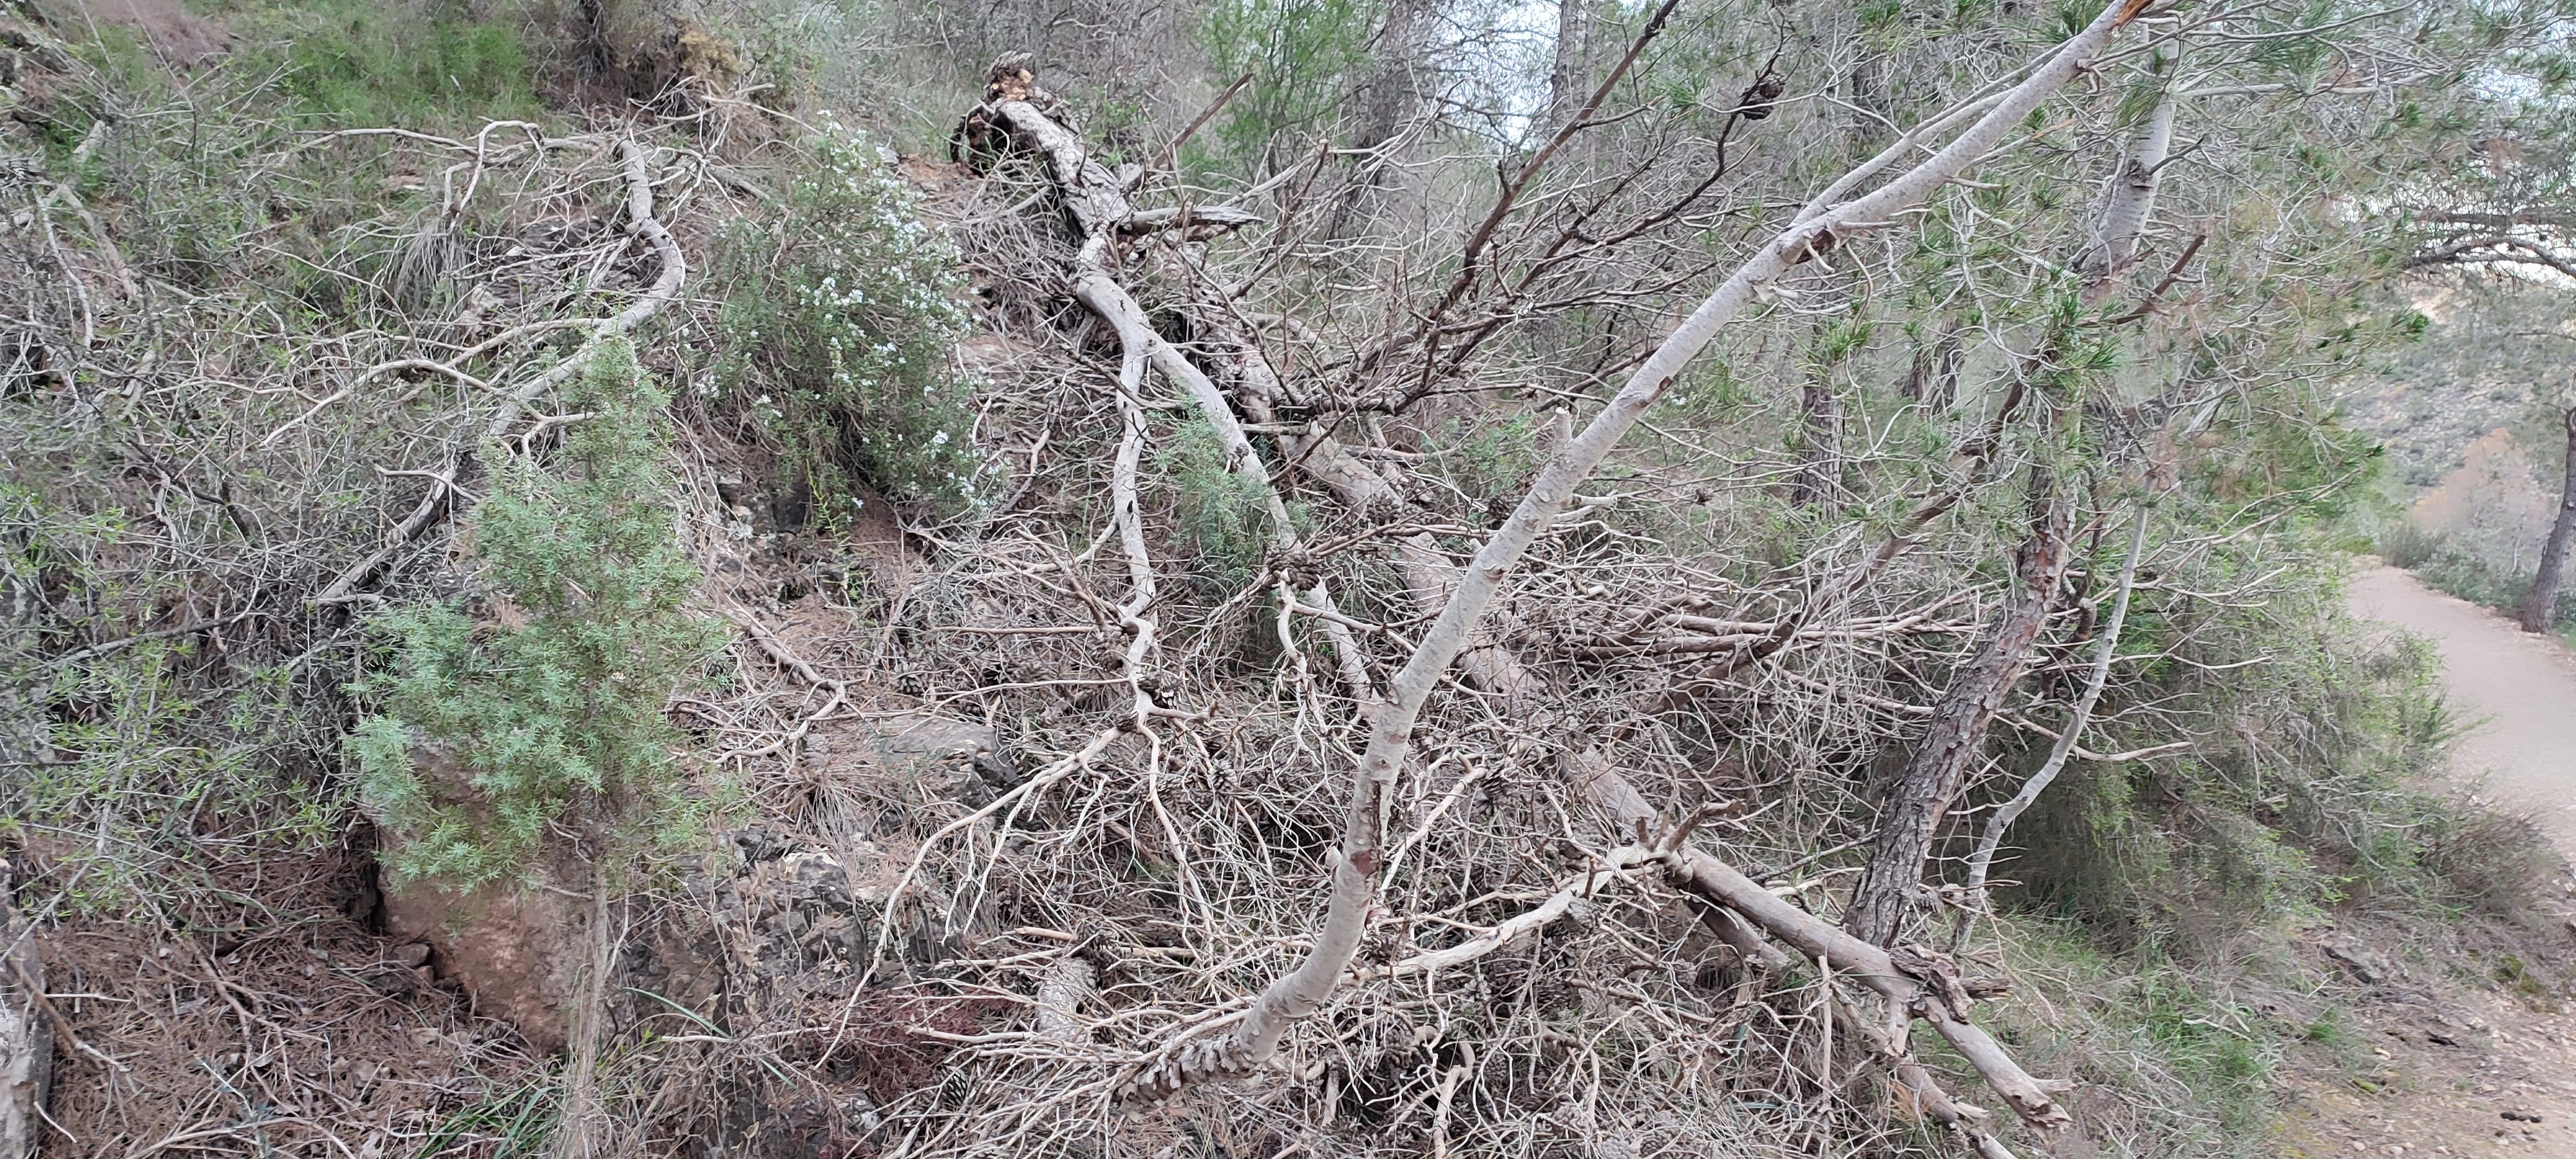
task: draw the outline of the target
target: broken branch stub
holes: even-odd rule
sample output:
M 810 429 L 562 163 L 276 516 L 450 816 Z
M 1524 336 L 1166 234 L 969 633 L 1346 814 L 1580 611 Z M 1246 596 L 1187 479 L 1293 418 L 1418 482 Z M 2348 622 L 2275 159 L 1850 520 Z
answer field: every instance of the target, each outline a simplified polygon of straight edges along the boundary
M 1946 957 L 1917 947 L 1890 952 L 1793 905 L 1713 856 L 1683 847 L 1666 858 L 1666 873 L 1674 884 L 1712 904 L 1733 911 L 1772 938 L 1787 944 L 1812 961 L 1830 962 L 1837 973 L 1881 997 L 1906 1016 L 1930 1023 L 2027 1124 L 2051 1128 L 2071 1118 L 2052 1096 L 2072 1088 L 2069 1082 L 2031 1077 L 1996 1041 L 1965 1018 L 1971 990 Z M 1898 1078 L 1912 1088 L 1930 1083 L 1904 1073 L 1910 1057 L 1899 1061 Z M 1888 1045 L 1902 1051 L 1901 1040 Z

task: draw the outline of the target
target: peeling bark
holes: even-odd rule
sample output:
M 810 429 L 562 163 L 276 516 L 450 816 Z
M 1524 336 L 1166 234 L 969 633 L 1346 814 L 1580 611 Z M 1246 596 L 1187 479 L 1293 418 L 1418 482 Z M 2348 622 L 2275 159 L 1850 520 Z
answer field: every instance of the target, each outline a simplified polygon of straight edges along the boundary
M 2024 670 L 2068 566 L 2073 504 L 2052 473 L 2035 466 L 2030 479 L 2030 531 L 2015 554 L 2015 578 L 1992 630 L 1969 660 L 1958 669 L 1936 708 L 1922 740 L 1894 785 L 1871 856 L 1845 916 L 1845 927 L 1866 941 L 1883 946 L 1893 944 L 1912 908 L 1933 838 L 1983 744 L 1986 730 Z
M 1964 943 L 1987 904 L 1986 886 L 1991 864 L 2009 828 L 2051 784 L 2078 747 L 2080 737 L 2105 686 L 2130 606 L 2136 572 L 2144 549 L 2147 512 L 2142 506 L 2134 517 L 2131 536 L 2109 616 L 2101 634 L 2087 680 L 2047 757 L 2016 793 L 1991 814 L 1970 857 L 1966 883 L 1970 905 L 1953 941 L 1953 952 Z
M 1036 997 L 1038 1033 L 1048 1038 L 1070 1043 L 1087 1041 L 1088 1031 L 1079 1018 L 1080 1006 L 1093 994 L 1098 970 L 1077 951 L 1068 954 L 1050 967 L 1042 980 Z

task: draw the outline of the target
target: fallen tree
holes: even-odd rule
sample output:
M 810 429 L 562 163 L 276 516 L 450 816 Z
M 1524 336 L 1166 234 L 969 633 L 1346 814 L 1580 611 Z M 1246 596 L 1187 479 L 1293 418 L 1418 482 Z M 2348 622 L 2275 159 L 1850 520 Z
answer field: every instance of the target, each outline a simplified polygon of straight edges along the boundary
M 1921 200 L 1997 147 L 2020 120 L 2078 74 L 2145 5 L 2125 0 L 2107 8 L 2037 65 L 2020 84 L 1923 127 L 1829 189 L 1807 213 L 1740 266 L 1652 352 L 1592 421 L 1553 455 L 1508 519 L 1480 547 L 1389 690 L 1387 705 L 1370 721 L 1370 741 L 1356 774 L 1344 843 L 1318 941 L 1302 966 L 1267 989 L 1233 1034 L 1187 1053 L 1156 1084 L 1170 1086 L 1252 1070 L 1268 1058 L 1289 1026 L 1311 1014 L 1337 985 L 1363 930 L 1382 857 L 1374 841 L 1383 795 L 1410 748 L 1412 724 L 1445 669 L 1470 645 L 1474 628 L 1522 555 L 1573 500 L 1576 490 L 1697 353 L 1764 288 L 1798 265 L 1824 255 L 1852 236 L 1888 226 L 1896 212 Z M 1861 197 L 1836 201 L 1857 184 L 1913 152 L 1918 141 L 1973 115 L 1975 119 L 1939 150 Z
M 2022 82 L 1936 118 L 1840 180 L 1729 276 L 1643 362 L 1582 432 L 1563 442 L 1510 515 L 1447 586 L 1438 611 L 1370 718 L 1317 939 L 1301 965 L 1269 986 L 1226 1034 L 1199 1039 L 1128 1081 L 1130 1090 L 1169 1092 L 1199 1081 L 1249 1073 L 1267 1061 L 1288 1029 L 1314 1013 L 1339 985 L 1365 931 L 1384 859 L 1381 835 L 1389 788 L 1411 749 L 1413 725 L 1446 669 L 1468 652 L 1488 669 L 1480 683 L 1507 690 L 1527 680 L 1489 647 L 1477 649 L 1478 625 L 1522 556 L 1573 501 L 1576 488 L 1671 385 L 1683 366 L 1782 275 L 1869 231 L 1890 228 L 1897 212 L 1920 201 L 2004 143 L 2011 130 L 2061 86 L 2079 76 L 2144 5 L 2126 0 L 2111 6 L 2036 64 Z M 1070 274 L 1074 294 L 1113 322 L 1142 317 L 1107 276 L 1104 260 L 1119 223 L 1131 216 L 1115 177 L 1082 155 L 1079 141 L 1028 100 L 1025 81 L 1018 87 L 997 83 L 990 113 L 1043 148 L 1082 243 Z M 2047 1095 L 1946 1006 L 1925 1006 L 1926 1017 L 2001 1063 L 1986 1073 L 2026 1119 L 2043 1125 L 2064 1119 Z M 1577 779 L 1624 820 L 1643 821 L 1652 811 L 1612 773 L 1575 763 Z M 1861 196 L 1849 196 L 1862 183 L 1964 122 L 1948 143 Z M 1364 509 L 1378 494 L 1354 472 L 1326 467 L 1311 473 L 1347 480 L 1334 489 Z M 1289 450 L 1302 463 L 1328 453 L 1332 446 L 1320 430 Z M 1121 328 L 1130 368 L 1161 346 Z M 2064 533 L 2063 504 L 2049 498 L 2038 526 Z M 2041 604 L 2053 590 L 2057 563 L 2043 565 Z M 1719 906 L 1742 913 L 1721 888 L 1700 891 Z M 1023 59 L 999 65 L 1026 78 Z M 2063 549 L 2042 544 L 2041 554 L 2053 560 Z M 1820 962 L 1840 947 L 1816 945 Z
M 641 338 L 646 365 L 677 388 L 679 541 L 704 567 L 703 608 L 743 628 L 734 681 L 670 705 L 708 790 L 740 791 L 751 827 L 685 853 L 685 889 L 611 900 L 620 962 L 580 958 L 608 991 L 597 1083 L 516 1050 L 492 1003 L 404 1020 L 478 1042 L 471 1072 L 385 1094 L 271 1061 L 189 1071 L 267 1023 L 330 1030 L 337 1056 L 372 1057 L 331 1019 L 373 1005 L 364 969 L 298 977 L 297 939 L 432 995 L 469 977 L 443 947 L 377 947 L 326 898 L 169 905 L 171 981 L 67 1002 L 65 1128 L 111 1153 L 254 1132 L 299 1140 L 525 1089 L 568 1097 L 566 1140 L 611 1149 L 988 1155 L 1116 1150 L 1609 1156 L 1920 1148 L 1919 1114 L 1998 1154 L 1981 1076 L 2020 1114 L 2187 1151 L 2207 1141 L 2206 1100 L 2150 1049 L 2079 1108 L 2037 1078 L 2131 1045 L 2122 1012 L 2093 1003 L 1972 1009 L 1999 991 L 1900 935 L 1881 946 L 1837 926 L 1885 784 L 2002 627 L 2043 627 L 1994 719 L 2022 733 L 1940 747 L 2013 761 L 2046 735 L 2063 762 L 2141 759 L 2178 731 L 2245 720 L 2238 668 L 2277 560 L 2195 546 L 2243 526 L 2177 500 L 2140 568 L 2141 642 L 2110 669 L 2090 733 L 2063 723 L 2094 647 L 2120 456 L 2140 432 L 2199 437 L 2134 352 L 2209 368 L 2232 408 L 2279 369 L 2230 272 L 2316 252 L 2292 215 L 2315 203 L 2144 50 L 2097 53 L 2091 75 L 1986 148 L 1971 181 L 1808 242 L 1669 389 L 1550 515 L 1473 609 L 1486 541 L 1540 468 L 1770 231 L 1820 221 L 1992 111 L 2054 29 L 1995 13 L 1890 46 L 1792 38 L 1773 51 L 1669 3 L 1630 13 L 1632 74 L 1601 53 L 1562 54 L 1546 120 L 1528 140 L 1466 139 L 1425 93 L 1358 157 L 1239 112 L 1278 90 L 1245 77 L 1192 120 L 1103 109 L 1088 140 L 1022 69 L 989 76 L 981 176 L 846 139 L 827 168 L 809 150 L 731 149 L 722 117 L 644 141 L 645 187 L 699 278 Z M 483 491 L 445 456 L 545 460 L 577 408 L 531 403 L 498 454 L 477 438 L 498 407 L 671 269 L 625 211 L 629 155 L 541 153 L 535 193 L 464 215 L 359 174 L 365 248 L 315 255 L 293 234 L 244 233 L 243 284 L 133 312 L 67 217 L 8 239 L 63 307 L 4 402 L 31 425 L 89 408 L 116 421 L 47 455 L 134 468 L 111 487 L 2 505 L 14 540 L 80 562 L 76 515 L 153 511 L 98 538 L 177 562 L 21 583 L 29 653 L 65 677 L 36 693 L 48 780 L 108 787 L 36 821 L 39 882 L 69 891 L 91 848 L 154 875 L 234 851 L 239 810 L 154 807 L 167 777 L 131 753 L 212 751 L 264 795 L 280 744 L 192 728 L 106 737 L 83 687 L 217 693 L 276 662 L 325 696 L 367 665 L 344 611 L 309 608 L 345 564 L 389 546 L 346 599 L 443 599 L 484 547 L 449 518 Z M 2082 343 L 2023 394 L 2012 368 L 2052 312 L 2086 335 L 2111 312 L 2065 306 L 2184 222 L 2206 222 L 2226 261 L 2188 272 L 2194 243 L 2138 311 L 2176 315 L 2135 348 Z M 881 477 L 888 400 L 928 396 L 876 357 L 825 389 L 824 347 L 904 339 L 940 368 L 942 455 Z M 1775 435 L 1826 339 L 1859 344 L 1809 413 L 1840 407 L 1842 442 L 1799 495 Z M 2020 479 L 2035 461 L 2076 511 L 2053 607 L 1997 567 L 2033 528 Z M 303 317 L 237 324 L 312 288 L 296 262 L 384 299 L 342 343 L 307 346 Z M 157 112 L 84 139 L 120 225 L 167 166 L 128 173 L 124 150 L 175 119 Z M 2117 152 L 2132 205 L 2103 270 L 2070 268 L 2087 190 Z M 390 148 L 388 178 L 525 156 L 505 125 Z M 2143 18 L 2205 71 L 2227 69 L 2242 10 Z M 1413 724 L 1382 776 L 1342 785 L 1400 668 Z M 1952 853 L 2011 785 L 1971 766 L 1933 848 Z M 798 191 L 851 175 L 919 191 L 824 217 Z M 896 719 L 972 732 L 966 763 L 897 751 Z M 1904 135 L 1875 172 L 1789 220 L 1813 181 Z M 870 234 L 961 239 L 892 279 Z M 1181 146 L 1197 127 L 1268 140 L 1258 161 Z M 55 981 L 105 976 L 75 937 L 45 942 Z M 2222 499 L 2283 505 L 2256 448 Z M 2044 1001 L 2065 987 L 2050 944 L 2013 947 Z M 913 292 L 954 310 L 955 333 L 878 309 Z M 125 235 L 146 285 L 175 276 L 150 228 Z M 737 366 L 754 327 L 815 357 Z M 231 1115 L 246 1083 L 307 1123 Z M 1771 18 L 1829 32 L 1850 13 L 1810 3 Z M 2049 847 L 1996 873 L 2056 885 Z M 484 350 L 494 330 L 549 324 L 570 332 Z M 147 678 L 164 639 L 188 661 L 174 684 Z M 957 508 L 905 487 L 968 476 Z M 346 722 L 285 704 L 326 747 Z M 1081 76 L 1085 48 L 1049 39 L 1050 64 Z M 2074 424 L 2063 440 L 2034 431 L 2040 399 Z M 2310 720 L 2255 716 L 2249 747 Z M 98 943 L 152 970 L 151 939 Z M 136 1064 L 106 1083 L 87 1042 Z M 841 496 L 789 457 L 843 468 Z M 428 523 L 380 543 L 429 492 Z M 1943 130 L 1899 129 L 1957 99 Z M 422 280 L 453 253 L 452 294 Z

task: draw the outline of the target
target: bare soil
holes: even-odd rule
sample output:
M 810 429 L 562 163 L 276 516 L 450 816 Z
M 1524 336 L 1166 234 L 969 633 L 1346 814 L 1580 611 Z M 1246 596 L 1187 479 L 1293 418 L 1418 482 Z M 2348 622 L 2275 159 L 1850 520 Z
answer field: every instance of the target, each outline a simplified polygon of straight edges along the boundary
M 194 68 L 226 53 L 232 44 L 233 35 L 220 24 L 190 12 L 179 0 L 82 0 L 69 23 L 57 17 L 55 27 L 80 28 L 83 20 L 99 25 L 122 25 L 138 32 L 147 46 L 168 63 L 179 68 Z M 57 2 L 40 7 L 60 8 L 65 6 Z
M 258 903 L 167 915 L 168 920 L 74 917 L 37 934 L 58 1022 L 48 1136 L 42 1153 L 50 1159 L 163 1154 L 322 1154 L 327 1141 L 342 1155 L 389 1156 L 419 1151 L 442 1123 L 460 1122 L 538 1063 L 505 1028 L 473 1016 L 467 1000 L 426 966 L 427 947 L 375 934 L 348 916 L 353 869 L 339 851 L 280 856 L 234 866 L 218 883 L 227 895 Z M 51 876 L 50 859 L 32 850 L 34 875 Z M 480 1136 L 460 1127 L 449 1138 L 463 1145 Z
M 2491 946 L 2474 959 L 2458 942 L 2429 950 L 2392 946 L 2382 955 L 2360 950 L 2358 965 L 2321 946 L 2321 953 L 2342 971 L 2351 1002 L 2338 1011 L 2349 1031 L 2337 1061 L 2300 1067 L 2291 1078 L 2293 1121 L 2283 1140 L 2283 1154 L 2311 1159 L 2340 1155 L 2498 1156 L 2576 1157 L 2576 1015 L 2523 972 L 2526 964 Z M 2451 774 L 2502 809 L 2530 816 L 2561 850 L 2576 859 L 2576 655 L 2488 610 L 2432 590 L 2404 571 L 2372 565 L 2356 577 L 2349 591 L 2354 609 L 2363 617 L 2431 639 L 2444 663 L 2452 706 L 2473 726 L 2461 745 Z M 2563 959 L 2576 950 L 2576 939 L 2562 937 L 2554 944 L 2530 948 Z M 2495 989 L 2464 984 L 2471 977 L 2495 980 Z

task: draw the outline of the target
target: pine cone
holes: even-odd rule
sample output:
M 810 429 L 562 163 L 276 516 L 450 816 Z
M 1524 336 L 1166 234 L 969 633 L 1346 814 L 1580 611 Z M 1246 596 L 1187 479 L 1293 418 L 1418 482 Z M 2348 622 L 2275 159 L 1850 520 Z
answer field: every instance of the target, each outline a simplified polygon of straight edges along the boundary
M 1740 94 L 1738 112 L 1745 121 L 1758 121 L 1771 116 L 1773 105 L 1785 89 L 1785 79 L 1767 71 L 1758 77 Z

